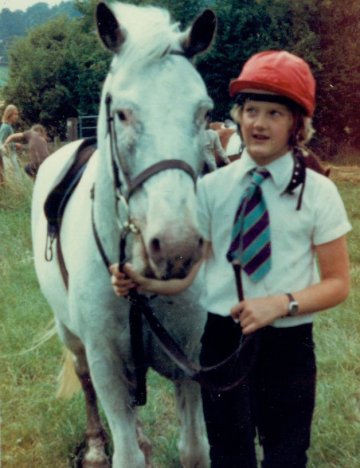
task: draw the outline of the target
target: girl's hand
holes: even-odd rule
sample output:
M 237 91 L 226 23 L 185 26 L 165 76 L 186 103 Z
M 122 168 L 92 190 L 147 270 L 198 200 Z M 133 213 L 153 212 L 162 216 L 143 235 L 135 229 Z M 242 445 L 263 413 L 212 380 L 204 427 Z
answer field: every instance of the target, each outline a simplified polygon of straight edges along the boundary
M 131 289 L 137 288 L 146 284 L 147 279 L 138 273 L 134 271 L 134 270 L 131 264 L 127 263 L 124 266 L 124 272 L 119 272 L 119 266 L 117 263 L 111 265 L 109 269 L 111 275 L 111 283 L 115 293 L 118 296 L 122 296 L 126 297 Z
M 243 334 L 246 335 L 270 324 L 276 319 L 283 317 L 287 314 L 289 298 L 285 294 L 283 295 L 266 297 L 246 300 L 240 302 L 230 309 L 231 315 L 235 321 L 240 322 Z
M 130 263 L 126 263 L 124 266 L 124 272 L 119 272 L 118 264 L 111 265 L 109 269 L 111 274 L 111 282 L 116 295 L 121 296 L 127 296 L 131 289 L 135 288 L 141 292 L 145 292 L 166 295 L 174 295 L 182 292 L 191 285 L 199 270 L 202 262 L 198 261 L 192 268 L 188 276 L 182 279 L 161 280 L 145 277 L 135 271 Z

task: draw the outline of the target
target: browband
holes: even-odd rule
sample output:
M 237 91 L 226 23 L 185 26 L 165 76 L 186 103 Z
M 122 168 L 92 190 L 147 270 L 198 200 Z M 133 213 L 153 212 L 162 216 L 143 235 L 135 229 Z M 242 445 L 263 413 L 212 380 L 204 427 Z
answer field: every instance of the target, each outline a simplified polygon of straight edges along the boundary
M 281 104 L 292 108 L 296 107 L 300 107 L 296 102 L 286 96 L 275 94 L 246 92 L 242 92 L 237 94 L 235 100 L 236 104 L 242 105 L 248 100 L 266 102 Z

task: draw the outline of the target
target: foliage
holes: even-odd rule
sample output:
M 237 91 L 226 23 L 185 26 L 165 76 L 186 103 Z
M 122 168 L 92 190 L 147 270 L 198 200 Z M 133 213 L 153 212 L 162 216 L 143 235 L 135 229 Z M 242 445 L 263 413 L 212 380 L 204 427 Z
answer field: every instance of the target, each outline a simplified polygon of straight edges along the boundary
M 109 55 L 100 45 L 93 31 L 89 31 L 86 23 L 80 19 L 70 21 L 65 17 L 59 17 L 31 31 L 26 38 L 19 39 L 12 48 L 10 54 L 10 70 L 8 82 L 3 93 L 7 102 L 15 102 L 21 109 L 22 117 L 26 124 L 40 122 L 46 126 L 52 134 L 57 133 L 64 137 L 65 132 L 66 118 L 81 114 L 93 114 L 97 112 L 101 83 L 108 67 Z
M 44 2 L 38 2 L 24 11 L 19 10 L 11 11 L 7 8 L 2 9 L 0 13 L 0 55 L 3 64 L 8 62 L 8 50 L 13 41 L 16 37 L 25 36 L 29 30 L 54 18 L 60 15 L 67 15 L 71 17 L 77 16 L 78 12 L 74 8 L 72 2 L 62 2 L 58 5 L 54 6 L 50 8 L 48 4 Z
M 340 3 L 334 0 L 323 0 L 317 3 L 318 13 L 311 22 L 312 29 L 319 39 L 319 47 L 317 54 L 321 67 L 317 74 L 318 94 L 318 103 L 315 123 L 319 134 L 318 149 L 328 158 L 337 154 L 341 148 L 345 151 L 356 148 L 360 149 L 360 115 L 358 111 L 360 104 L 360 94 L 358 88 L 360 80 L 360 43 L 358 39 L 360 34 L 360 3 L 353 0 L 344 0 Z

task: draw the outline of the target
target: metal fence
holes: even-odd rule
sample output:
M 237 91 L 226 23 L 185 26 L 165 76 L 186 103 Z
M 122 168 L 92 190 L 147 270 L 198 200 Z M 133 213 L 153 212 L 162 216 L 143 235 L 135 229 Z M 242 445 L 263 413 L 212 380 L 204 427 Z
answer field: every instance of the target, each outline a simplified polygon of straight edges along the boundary
M 97 120 L 97 115 L 88 115 L 86 116 L 79 116 L 78 119 L 78 137 L 81 138 L 91 137 L 96 136 Z

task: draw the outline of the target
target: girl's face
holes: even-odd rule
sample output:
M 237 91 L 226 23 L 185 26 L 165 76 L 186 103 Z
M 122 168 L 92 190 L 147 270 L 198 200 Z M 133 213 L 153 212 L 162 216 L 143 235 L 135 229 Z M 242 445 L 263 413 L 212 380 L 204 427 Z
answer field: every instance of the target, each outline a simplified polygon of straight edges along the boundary
M 248 151 L 250 155 L 258 165 L 266 165 L 279 158 L 285 154 L 289 149 L 288 144 L 291 130 L 294 123 L 293 113 L 284 105 L 275 103 L 247 100 L 240 113 L 239 119 L 240 123 L 242 136 Z
M 16 108 L 11 115 L 9 119 L 11 124 L 15 124 L 18 121 L 19 117 L 19 112 Z

